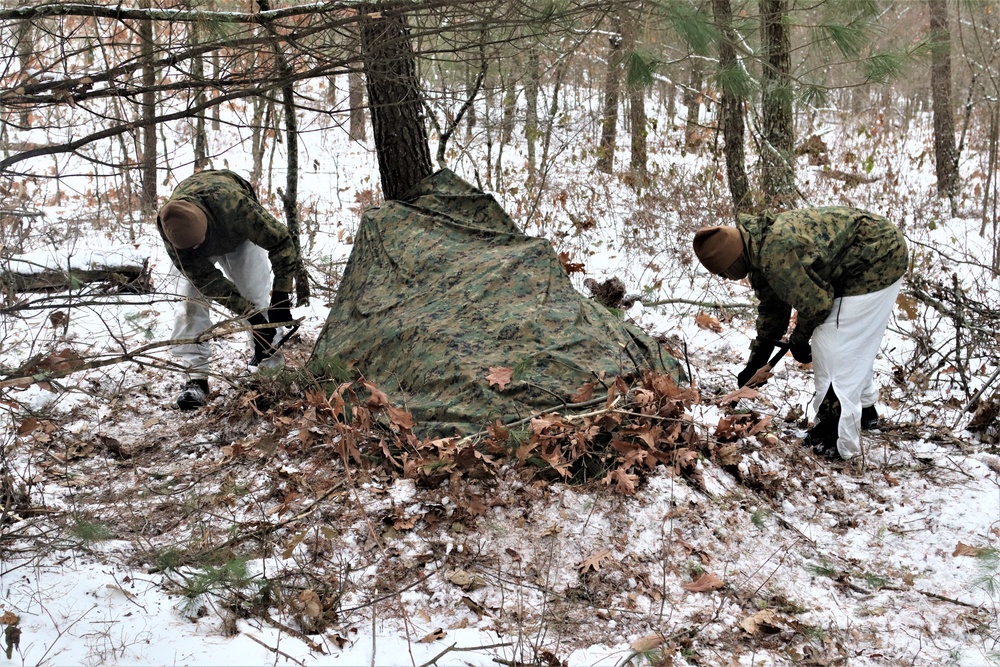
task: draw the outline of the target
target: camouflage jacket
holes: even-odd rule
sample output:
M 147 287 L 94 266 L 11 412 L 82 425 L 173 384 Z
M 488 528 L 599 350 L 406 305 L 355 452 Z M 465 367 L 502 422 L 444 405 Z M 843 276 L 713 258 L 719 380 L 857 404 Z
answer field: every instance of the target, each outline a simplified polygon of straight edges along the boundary
M 872 293 L 890 286 L 904 274 L 909 263 L 905 239 L 900 230 L 884 217 L 849 207 L 823 207 L 793 210 L 775 215 L 741 216 L 738 225 L 746 247 L 750 265 L 749 280 L 759 300 L 756 325 L 758 338 L 780 339 L 788 328 L 792 307 L 797 311 L 796 327 L 790 338 L 791 343 L 806 343 L 813 331 L 829 315 L 835 298 Z
M 179 271 L 189 278 L 204 296 L 217 302 L 235 314 L 246 314 L 257 308 L 244 298 L 233 283 L 227 278 L 210 258 L 230 253 L 247 240 L 267 250 L 274 276 L 272 286 L 273 291 L 291 292 L 300 260 L 292 239 L 287 228 L 260 205 L 250 184 L 240 176 L 228 170 L 206 170 L 198 173 L 184 180 L 176 188 L 168 200 L 184 200 L 196 204 L 206 212 L 208 223 L 206 239 L 197 249 L 177 250 L 166 240 L 158 216 L 157 226 L 172 261 Z

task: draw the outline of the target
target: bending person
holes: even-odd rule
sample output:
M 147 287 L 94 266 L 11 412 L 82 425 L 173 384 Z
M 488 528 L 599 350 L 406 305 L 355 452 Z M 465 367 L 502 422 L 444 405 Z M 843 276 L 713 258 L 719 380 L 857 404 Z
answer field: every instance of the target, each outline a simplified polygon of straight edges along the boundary
M 177 293 L 184 297 L 175 310 L 174 338 L 196 338 L 212 326 L 209 301 L 215 301 L 256 328 L 250 333 L 253 350 L 249 367 L 253 371 L 260 367 L 281 367 L 283 359 L 273 346 L 278 325 L 291 325 L 290 295 L 300 259 L 288 229 L 261 206 L 250 184 L 237 174 L 226 170 L 208 170 L 197 173 L 181 182 L 158 213 L 156 224 L 173 264 L 171 272 L 177 279 Z M 191 410 L 205 405 L 209 394 L 208 373 L 212 351 L 211 343 L 205 342 L 175 346 L 171 351 L 185 369 L 186 381 L 176 402 L 181 410 Z
M 801 363 L 813 362 L 816 393 L 812 404 L 817 417 L 804 442 L 823 457 L 849 459 L 860 453 L 860 429 L 877 426 L 878 416 L 874 405 L 879 395 L 873 381 L 873 366 L 909 260 L 903 232 L 882 216 L 847 207 L 825 207 L 793 210 L 775 215 L 740 216 L 736 226 L 709 227 L 696 232 L 692 246 L 700 262 L 712 273 L 735 281 L 747 277 L 759 300 L 755 339 L 746 368 L 738 376 L 739 387 L 745 385 L 767 362 L 775 343 L 787 332 L 793 307 L 797 313 L 796 324 L 788 340 L 793 357 Z

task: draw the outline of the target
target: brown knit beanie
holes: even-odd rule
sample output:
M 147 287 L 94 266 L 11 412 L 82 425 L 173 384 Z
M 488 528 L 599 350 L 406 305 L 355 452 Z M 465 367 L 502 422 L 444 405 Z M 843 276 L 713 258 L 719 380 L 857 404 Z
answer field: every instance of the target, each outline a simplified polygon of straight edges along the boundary
M 693 249 L 701 264 L 712 273 L 716 275 L 723 275 L 740 257 L 745 249 L 740 231 L 736 227 L 728 226 L 717 226 L 699 230 L 695 235 L 693 241 Z
M 200 244 L 206 239 L 207 217 L 204 211 L 197 205 L 183 200 L 174 200 L 166 203 L 159 212 L 159 221 L 164 234 L 169 242 L 177 249 L 188 249 Z

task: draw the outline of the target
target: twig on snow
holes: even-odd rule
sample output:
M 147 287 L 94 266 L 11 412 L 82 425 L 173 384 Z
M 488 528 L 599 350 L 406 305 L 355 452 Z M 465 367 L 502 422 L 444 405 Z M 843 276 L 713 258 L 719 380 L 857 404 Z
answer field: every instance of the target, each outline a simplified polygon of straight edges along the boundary
M 429 660 L 418 667 L 429 667 L 437 662 L 443 656 L 450 652 L 456 652 L 484 650 L 489 649 L 513 646 L 512 642 L 499 643 L 487 645 L 466 647 L 457 647 L 454 643 Z
M 270 651 L 303 667 L 305 667 L 305 663 L 295 658 L 276 647 L 273 647 L 269 645 L 249 632 L 245 632 L 242 634 Z

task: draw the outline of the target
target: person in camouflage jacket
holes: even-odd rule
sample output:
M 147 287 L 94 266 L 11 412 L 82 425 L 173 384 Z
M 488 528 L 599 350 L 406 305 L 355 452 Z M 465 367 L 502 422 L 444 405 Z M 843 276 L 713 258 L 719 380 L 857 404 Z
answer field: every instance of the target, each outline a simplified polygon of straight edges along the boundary
M 261 206 L 249 182 L 229 170 L 207 170 L 195 174 L 180 183 L 158 213 L 156 223 L 173 265 L 171 271 L 177 281 L 177 293 L 183 298 L 176 308 L 173 339 L 197 338 L 212 326 L 209 299 L 252 324 L 253 355 L 249 368 L 280 366 L 283 358 L 272 348 L 278 325 L 291 322 L 290 295 L 300 259 L 288 229 Z M 206 403 L 208 392 L 207 372 L 211 355 L 211 345 L 206 341 L 175 346 L 172 353 L 186 370 L 187 381 L 176 401 L 183 411 L 200 407 Z
M 909 260 L 904 234 L 885 217 L 849 207 L 822 207 L 793 210 L 775 215 L 740 216 L 736 227 L 710 227 L 695 234 L 694 249 L 702 264 L 713 273 L 733 280 L 749 279 L 759 301 L 755 338 L 746 368 L 737 376 L 740 387 L 746 385 L 768 362 L 768 357 L 789 327 L 792 308 L 797 312 L 795 326 L 787 341 L 794 358 L 801 363 L 814 362 L 816 393 L 813 406 L 816 411 L 815 426 L 807 432 L 806 442 L 820 454 L 848 459 L 860 452 L 860 429 L 874 427 L 879 420 L 874 405 L 878 396 L 873 380 L 873 365 Z

